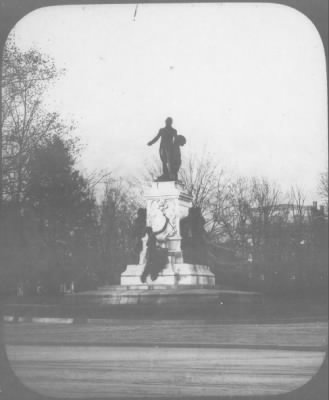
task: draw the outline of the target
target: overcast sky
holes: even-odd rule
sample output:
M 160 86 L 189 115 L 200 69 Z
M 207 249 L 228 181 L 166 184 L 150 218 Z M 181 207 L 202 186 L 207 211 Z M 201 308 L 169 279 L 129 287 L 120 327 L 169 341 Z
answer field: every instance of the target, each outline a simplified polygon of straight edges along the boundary
M 78 135 L 87 146 L 83 153 L 81 163 L 84 169 L 106 169 L 125 174 L 143 172 L 144 162 L 158 153 L 158 143 L 150 148 L 145 145 L 158 131 L 167 116 L 173 117 L 175 128 L 188 139 L 183 152 L 200 152 L 205 148 L 217 158 L 224 169 L 235 175 L 265 176 L 278 182 L 285 191 L 291 184 L 301 186 L 307 193 L 308 202 L 318 198 L 317 191 L 319 175 L 327 166 L 327 104 L 325 58 L 322 42 L 314 25 L 302 14 L 288 7 L 270 4 L 171 4 L 145 5 L 138 5 L 137 14 L 134 21 L 135 5 L 66 6 L 40 9 L 28 15 L 14 28 L 17 44 L 24 49 L 33 46 L 53 57 L 58 68 L 66 68 L 66 73 L 47 95 L 48 107 L 59 112 L 64 119 L 76 121 Z

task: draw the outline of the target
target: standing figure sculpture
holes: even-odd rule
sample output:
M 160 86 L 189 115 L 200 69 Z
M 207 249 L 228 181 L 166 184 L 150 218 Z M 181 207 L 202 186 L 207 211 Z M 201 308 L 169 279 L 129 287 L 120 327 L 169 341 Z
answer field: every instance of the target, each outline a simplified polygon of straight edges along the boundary
M 160 129 L 157 135 L 147 144 L 151 146 L 161 138 L 159 151 L 160 157 L 162 164 L 163 172 L 161 176 L 156 180 L 160 181 L 164 181 L 177 180 L 177 176 L 179 168 L 181 163 L 180 146 L 184 145 L 186 141 L 185 137 L 178 135 L 176 130 L 172 126 L 173 121 L 172 118 L 168 117 L 165 122 L 166 126 Z
M 206 241 L 206 232 L 204 228 L 205 223 L 205 219 L 202 215 L 200 207 L 193 207 L 189 209 L 188 216 L 184 218 L 180 221 L 180 230 L 182 239 L 181 244 L 183 255 L 185 262 L 193 264 L 198 264 L 203 265 L 208 263 L 208 255 Z
M 170 167 L 170 172 L 169 174 L 172 180 L 177 180 L 178 178 L 178 172 L 181 165 L 181 156 L 180 147 L 185 145 L 186 141 L 185 137 L 181 135 L 177 135 L 174 140 L 173 148 L 172 150 L 170 164 L 169 169 Z
M 166 228 L 169 222 L 167 217 L 164 227 L 160 230 L 154 233 L 151 227 L 146 227 L 145 234 L 146 239 L 147 237 L 146 244 L 145 266 L 141 278 L 141 280 L 144 284 L 148 276 L 150 276 L 152 281 L 156 280 L 159 274 L 165 267 L 168 261 L 168 249 L 159 246 L 157 239 L 157 235 L 163 232 Z

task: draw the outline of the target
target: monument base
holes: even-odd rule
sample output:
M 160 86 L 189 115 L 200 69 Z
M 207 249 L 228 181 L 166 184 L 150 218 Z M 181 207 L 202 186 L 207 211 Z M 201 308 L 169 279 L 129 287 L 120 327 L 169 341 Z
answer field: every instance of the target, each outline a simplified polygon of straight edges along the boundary
M 140 280 L 144 269 L 144 265 L 128 265 L 125 271 L 121 275 L 121 286 L 132 286 L 138 288 L 138 285 L 145 290 L 145 285 L 161 285 L 173 287 L 188 285 L 188 286 L 201 287 L 215 287 L 215 275 L 210 271 L 209 266 L 183 263 L 177 264 L 168 264 L 165 268 L 153 282 L 149 276 L 144 283 Z

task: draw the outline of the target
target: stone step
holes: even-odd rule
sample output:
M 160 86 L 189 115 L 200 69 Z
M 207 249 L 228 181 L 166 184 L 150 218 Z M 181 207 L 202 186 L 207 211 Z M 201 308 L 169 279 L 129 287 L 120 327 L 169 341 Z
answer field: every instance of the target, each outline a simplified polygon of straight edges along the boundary
M 256 303 L 261 302 L 262 298 L 260 294 L 254 292 L 250 292 L 225 289 L 211 288 L 202 288 L 193 286 L 187 287 L 167 287 L 161 286 L 157 287 L 148 285 L 140 285 L 136 288 L 124 286 L 120 290 L 118 286 L 114 286 L 112 291 L 112 286 L 104 287 L 98 290 L 70 295 L 71 300 L 75 303 L 80 304 L 118 305 L 123 304 L 153 304 L 157 305 L 166 304 L 201 304 L 206 303 L 217 304 Z

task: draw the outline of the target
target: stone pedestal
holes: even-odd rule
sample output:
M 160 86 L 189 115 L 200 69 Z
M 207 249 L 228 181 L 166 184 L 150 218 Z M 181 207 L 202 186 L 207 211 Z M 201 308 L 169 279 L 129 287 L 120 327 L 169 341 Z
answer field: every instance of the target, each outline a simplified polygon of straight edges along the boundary
M 160 273 L 157 279 L 153 282 L 148 276 L 145 283 L 141 283 L 141 276 L 144 269 L 144 265 L 128 265 L 126 269 L 121 276 L 121 285 L 128 286 L 137 286 L 139 285 L 145 289 L 145 284 L 150 285 L 166 285 L 174 287 L 187 285 L 190 286 L 211 287 L 215 286 L 215 279 L 214 275 L 210 270 L 208 266 L 183 263 L 177 263 L 175 264 L 167 264 L 166 268 Z
M 180 224 L 180 220 L 188 215 L 189 209 L 192 205 L 192 198 L 185 192 L 183 187 L 180 183 L 173 181 L 166 182 L 153 182 L 152 186 L 148 193 L 145 195 L 147 206 L 147 226 L 151 226 L 154 232 L 159 231 L 164 225 L 167 217 L 169 222 L 165 231 L 157 236 L 159 242 L 163 241 L 163 245 L 168 249 L 169 259 L 170 263 L 182 263 L 183 261 L 181 247 Z
M 151 188 L 145 196 L 147 218 L 146 225 L 151 227 L 154 232 L 161 232 L 156 235 L 158 243 L 161 247 L 168 249 L 168 263 L 165 268 L 153 282 L 148 276 L 146 284 L 177 286 L 181 285 L 206 286 L 215 286 L 215 280 L 214 275 L 210 270 L 208 266 L 188 263 L 184 263 L 184 257 L 181 247 L 180 220 L 188 216 L 189 210 L 192 206 L 192 198 L 186 193 L 182 184 L 174 181 L 168 181 L 164 182 L 153 182 Z M 141 276 L 146 262 L 145 257 L 146 250 L 145 245 L 146 241 L 144 240 L 144 249 L 141 253 L 140 260 L 138 265 L 128 265 L 126 270 L 121 274 L 121 285 L 131 286 L 141 285 L 146 286 L 141 281 Z

